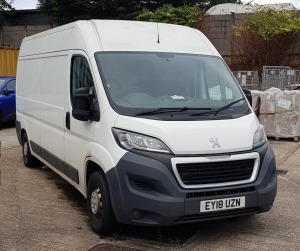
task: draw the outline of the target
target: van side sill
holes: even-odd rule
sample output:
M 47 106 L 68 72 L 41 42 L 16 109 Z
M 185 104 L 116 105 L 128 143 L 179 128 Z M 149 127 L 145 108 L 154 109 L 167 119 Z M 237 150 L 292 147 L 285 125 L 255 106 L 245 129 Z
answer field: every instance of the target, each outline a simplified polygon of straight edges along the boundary
M 32 141 L 30 141 L 31 147 L 32 147 L 32 151 L 38 155 L 49 163 L 58 170 L 64 174 L 72 180 L 78 184 L 79 184 L 79 177 L 78 170 L 64 161 L 59 158 L 39 145 Z

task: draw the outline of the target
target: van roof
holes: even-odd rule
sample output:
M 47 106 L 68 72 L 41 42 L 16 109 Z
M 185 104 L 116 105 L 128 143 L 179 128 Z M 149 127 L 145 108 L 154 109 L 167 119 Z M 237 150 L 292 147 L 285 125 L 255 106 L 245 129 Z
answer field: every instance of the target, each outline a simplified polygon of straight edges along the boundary
M 147 22 L 112 20 L 90 20 L 96 28 L 99 35 L 103 51 L 152 51 L 173 52 L 192 53 L 199 54 L 220 55 L 203 34 L 197 30 L 184 26 L 168 24 Z
M 85 50 L 91 57 L 97 51 L 136 51 L 188 53 L 221 56 L 218 52 L 206 37 L 199 30 L 184 26 L 169 24 L 147 22 L 116 20 L 88 20 L 83 21 L 78 21 L 65 25 L 25 38 L 21 47 L 20 56 L 31 55 L 56 51 L 75 49 Z M 30 39 L 32 43 L 26 44 Z

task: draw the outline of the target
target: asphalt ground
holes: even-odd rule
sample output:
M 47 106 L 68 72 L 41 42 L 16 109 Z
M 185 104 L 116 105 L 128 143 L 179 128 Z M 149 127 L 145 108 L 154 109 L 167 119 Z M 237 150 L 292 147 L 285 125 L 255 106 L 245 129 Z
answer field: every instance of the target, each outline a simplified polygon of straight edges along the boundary
M 90 250 L 94 251 L 103 250 L 118 250 L 122 251 L 139 250 L 240 250 L 300 250 L 300 143 L 292 140 L 269 141 L 276 155 L 278 174 L 278 193 L 272 210 L 266 213 L 232 220 L 226 220 L 166 227 L 139 227 L 120 225 L 118 230 L 114 234 L 107 236 L 99 236 L 92 231 L 89 225 L 86 210 L 86 202 L 79 192 L 48 168 L 26 168 L 23 164 L 21 147 L 18 142 L 13 125 L 5 125 L 0 132 L 1 149 L 0 166 L 0 251 L 13 250 Z

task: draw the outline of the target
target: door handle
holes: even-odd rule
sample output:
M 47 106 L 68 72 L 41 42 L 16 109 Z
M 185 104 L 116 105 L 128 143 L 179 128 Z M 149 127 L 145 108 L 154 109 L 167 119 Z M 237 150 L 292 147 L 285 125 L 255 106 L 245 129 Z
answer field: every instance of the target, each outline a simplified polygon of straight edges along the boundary
M 66 115 L 65 120 L 65 124 L 67 129 L 70 130 L 70 112 L 67 112 Z

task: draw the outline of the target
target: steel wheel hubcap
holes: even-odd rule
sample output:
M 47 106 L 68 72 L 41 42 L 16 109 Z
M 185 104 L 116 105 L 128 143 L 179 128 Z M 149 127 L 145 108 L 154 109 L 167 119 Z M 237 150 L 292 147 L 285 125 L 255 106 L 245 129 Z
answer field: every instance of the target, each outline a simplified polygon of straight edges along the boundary
M 93 214 L 97 215 L 101 214 L 102 208 L 102 200 L 101 193 L 99 188 L 97 188 L 92 192 L 91 197 L 91 209 L 93 213 Z

